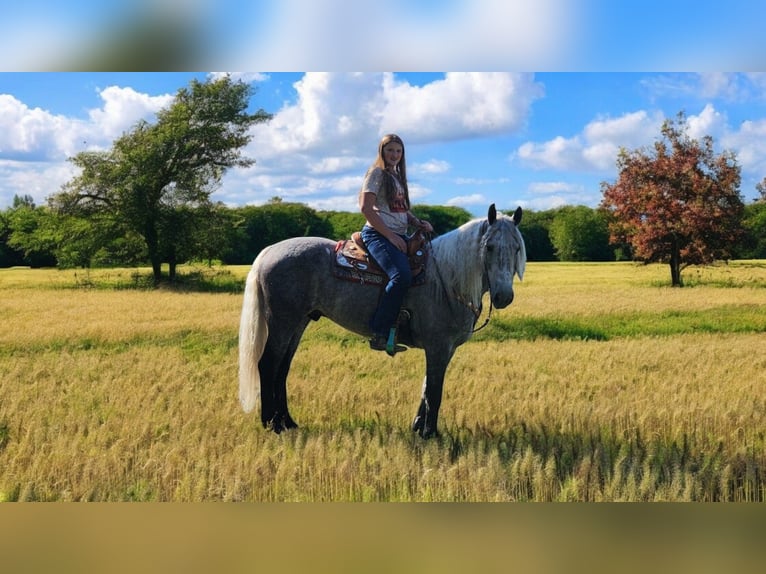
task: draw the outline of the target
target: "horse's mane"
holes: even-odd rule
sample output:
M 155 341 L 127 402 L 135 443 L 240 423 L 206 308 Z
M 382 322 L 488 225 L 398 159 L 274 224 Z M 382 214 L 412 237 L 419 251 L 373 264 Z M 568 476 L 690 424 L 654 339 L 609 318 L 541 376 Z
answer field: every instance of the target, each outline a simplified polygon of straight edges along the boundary
M 481 243 L 489 225 L 488 219 L 474 219 L 432 241 L 432 263 L 429 267 L 429 283 L 432 287 L 434 296 L 439 298 L 456 296 L 475 305 L 480 305 L 483 289 L 484 261 Z M 514 256 L 513 269 L 521 281 L 524 273 L 526 261 L 526 252 L 524 242 L 514 221 L 506 215 L 497 214 L 497 225 L 509 225 L 518 242 L 518 247 Z
M 458 294 L 472 302 L 479 303 L 481 298 L 482 290 L 482 262 L 479 257 L 480 243 L 486 228 L 487 223 L 486 219 L 474 219 L 455 229 L 434 239 L 432 243 L 432 261 L 429 267 L 430 278 L 429 284 L 435 287 L 434 295 L 441 298 Z

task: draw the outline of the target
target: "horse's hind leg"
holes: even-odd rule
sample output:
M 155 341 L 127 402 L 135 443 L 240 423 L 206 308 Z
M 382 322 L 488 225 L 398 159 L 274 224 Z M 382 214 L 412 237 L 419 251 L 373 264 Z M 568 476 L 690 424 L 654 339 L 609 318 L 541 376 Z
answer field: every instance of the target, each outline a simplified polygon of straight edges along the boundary
M 292 418 L 288 410 L 286 383 L 292 361 L 307 323 L 307 320 L 297 328 L 287 343 L 280 342 L 278 337 L 270 336 L 259 364 L 259 369 L 261 377 L 261 419 L 265 428 L 269 428 L 278 434 L 283 430 L 298 427 L 297 423 Z

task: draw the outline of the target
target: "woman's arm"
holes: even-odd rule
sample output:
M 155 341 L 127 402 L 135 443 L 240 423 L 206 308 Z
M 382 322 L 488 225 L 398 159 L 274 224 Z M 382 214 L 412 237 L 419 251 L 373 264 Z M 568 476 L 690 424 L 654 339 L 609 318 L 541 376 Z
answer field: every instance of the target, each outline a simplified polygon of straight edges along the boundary
M 413 227 L 419 228 L 428 233 L 432 233 L 433 229 L 432 225 L 426 220 L 421 220 L 414 215 L 410 210 L 407 213 L 408 220 L 408 224 Z

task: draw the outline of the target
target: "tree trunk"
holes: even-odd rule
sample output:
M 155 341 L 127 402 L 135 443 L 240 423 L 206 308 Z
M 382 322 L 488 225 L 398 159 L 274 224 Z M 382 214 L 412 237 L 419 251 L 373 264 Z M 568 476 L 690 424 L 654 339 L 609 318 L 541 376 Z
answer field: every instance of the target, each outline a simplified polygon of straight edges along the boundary
M 146 223 L 144 238 L 147 246 L 147 251 L 152 267 L 154 285 L 157 286 L 160 284 L 162 278 L 161 273 L 161 256 L 159 252 L 159 247 L 158 236 L 156 228 L 152 223 L 148 222 Z
M 675 246 L 674 245 L 671 253 L 670 264 L 672 287 L 682 287 L 683 285 L 681 277 L 681 262 L 680 249 Z
M 171 283 L 175 281 L 176 276 L 176 272 L 177 262 L 174 249 L 172 250 L 169 256 L 169 280 Z
M 161 283 L 162 276 L 161 273 L 161 259 L 156 255 L 150 256 L 151 264 L 152 264 L 153 278 L 154 285 L 157 286 Z

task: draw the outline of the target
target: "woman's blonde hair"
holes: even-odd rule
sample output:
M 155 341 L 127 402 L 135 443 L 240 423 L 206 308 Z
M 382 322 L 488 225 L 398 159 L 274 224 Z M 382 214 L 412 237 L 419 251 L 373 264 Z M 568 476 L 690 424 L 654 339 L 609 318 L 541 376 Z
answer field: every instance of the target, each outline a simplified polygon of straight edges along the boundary
M 390 133 L 383 136 L 380 141 L 378 147 L 378 153 L 376 159 L 370 167 L 368 172 L 377 167 L 381 168 L 387 174 L 385 160 L 383 153 L 385 146 L 391 143 L 397 143 L 402 146 L 402 156 L 396 168 L 396 173 L 405 193 L 406 203 L 409 209 L 410 203 L 409 192 L 406 173 L 405 148 L 403 141 L 397 134 Z M 389 177 L 385 179 L 386 190 L 390 198 L 394 185 Z

